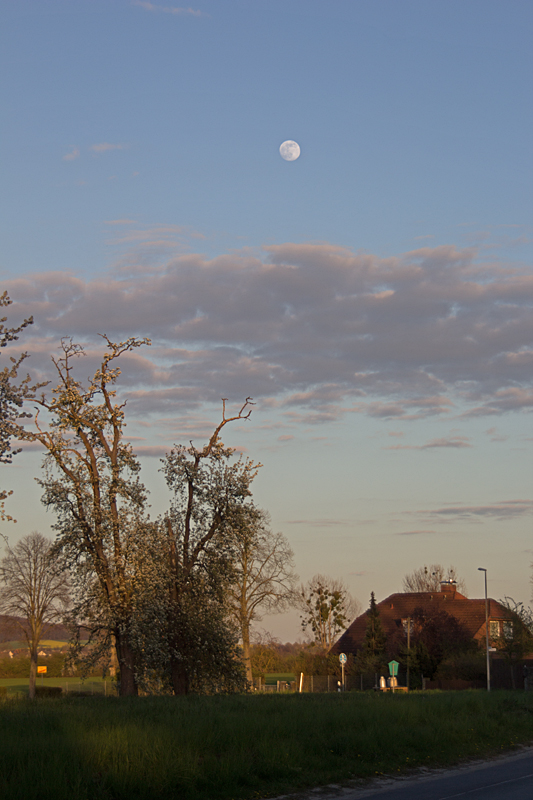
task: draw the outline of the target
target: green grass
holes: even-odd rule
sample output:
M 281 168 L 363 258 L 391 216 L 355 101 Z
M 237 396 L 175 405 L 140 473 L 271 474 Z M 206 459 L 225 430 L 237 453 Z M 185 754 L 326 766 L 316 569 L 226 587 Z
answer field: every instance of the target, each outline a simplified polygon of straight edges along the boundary
M 58 700 L 6 701 L 0 704 L 0 796 L 4 800 L 155 800 L 223 800 L 264 797 L 302 788 L 409 771 L 415 767 L 452 765 L 465 759 L 498 753 L 533 740 L 533 694 L 477 691 L 402 695 L 364 693 L 320 695 L 271 695 L 158 698 L 62 698 Z
M 79 677 L 52 677 L 37 675 L 37 686 L 58 686 L 62 688 L 64 695 L 76 692 L 80 692 L 95 694 L 115 694 L 115 685 L 108 676 L 106 683 L 106 687 L 103 678 L 95 677 L 89 677 L 84 680 Z M 0 678 L 0 687 L 6 687 L 8 696 L 13 695 L 28 695 L 29 678 L 16 678 Z
M 45 647 L 55 649 L 62 649 L 67 648 L 69 644 L 67 641 L 47 639 L 39 640 L 39 649 Z M 14 640 L 12 641 L 2 642 L 0 646 L 2 650 L 29 649 L 26 640 Z

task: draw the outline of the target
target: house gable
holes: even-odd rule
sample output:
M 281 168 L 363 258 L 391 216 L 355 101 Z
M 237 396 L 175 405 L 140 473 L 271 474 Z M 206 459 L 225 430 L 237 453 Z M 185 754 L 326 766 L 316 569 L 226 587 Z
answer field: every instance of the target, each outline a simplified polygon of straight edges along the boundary
M 377 604 L 382 626 L 388 638 L 397 637 L 401 630 L 406 631 L 408 618 L 412 617 L 416 608 L 426 608 L 438 611 L 444 611 L 458 620 L 465 628 L 474 640 L 485 639 L 485 599 L 468 599 L 453 588 L 446 587 L 443 591 L 412 593 L 396 593 Z M 362 644 L 366 633 L 367 612 L 363 612 L 350 626 L 331 649 L 330 653 L 337 654 L 343 652 L 347 654 L 355 654 Z M 503 635 L 503 624 L 511 619 L 510 611 L 491 598 L 488 603 L 488 611 L 489 623 L 498 623 L 499 635 Z

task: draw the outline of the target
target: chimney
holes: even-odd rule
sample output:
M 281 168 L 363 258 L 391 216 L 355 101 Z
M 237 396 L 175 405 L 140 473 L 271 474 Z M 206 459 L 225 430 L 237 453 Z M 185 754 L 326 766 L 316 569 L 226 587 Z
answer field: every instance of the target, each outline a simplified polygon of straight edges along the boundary
M 451 578 L 440 581 L 440 592 L 448 594 L 453 598 L 455 594 L 457 587 L 456 581 L 452 578 Z

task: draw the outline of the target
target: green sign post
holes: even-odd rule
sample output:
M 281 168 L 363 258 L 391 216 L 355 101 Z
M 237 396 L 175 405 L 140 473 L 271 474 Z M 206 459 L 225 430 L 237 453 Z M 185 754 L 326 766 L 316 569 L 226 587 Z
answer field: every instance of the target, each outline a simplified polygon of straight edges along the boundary
M 391 678 L 391 691 L 394 693 L 395 684 L 398 673 L 399 662 L 393 660 L 388 663 L 389 671 Z

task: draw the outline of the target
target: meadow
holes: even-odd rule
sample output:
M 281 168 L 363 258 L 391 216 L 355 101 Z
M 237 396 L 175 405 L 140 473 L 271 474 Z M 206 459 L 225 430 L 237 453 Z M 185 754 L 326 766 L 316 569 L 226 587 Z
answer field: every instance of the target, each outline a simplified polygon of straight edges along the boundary
M 168 800 L 172 799 L 223 800 L 265 797 L 324 784 L 360 781 L 383 774 L 399 775 L 420 767 L 451 765 L 466 759 L 490 756 L 533 741 L 533 693 L 468 691 L 416 693 L 410 695 L 362 693 L 331 694 L 158 697 L 135 698 L 66 696 L 58 699 L 4 699 L 0 704 L 0 796 L 5 800 L 72 800 Z

